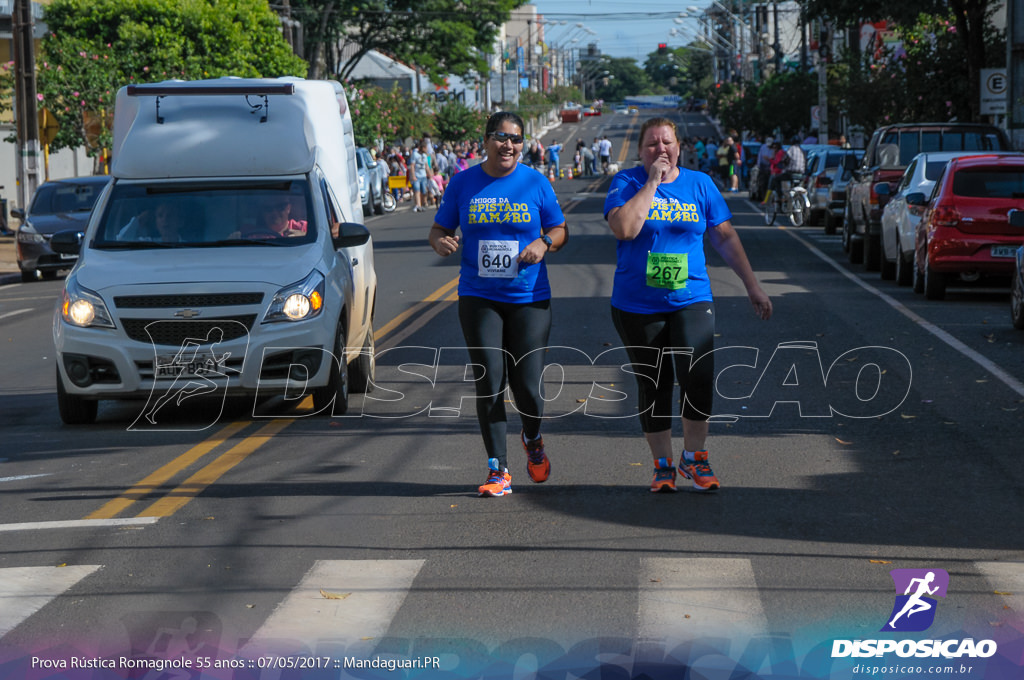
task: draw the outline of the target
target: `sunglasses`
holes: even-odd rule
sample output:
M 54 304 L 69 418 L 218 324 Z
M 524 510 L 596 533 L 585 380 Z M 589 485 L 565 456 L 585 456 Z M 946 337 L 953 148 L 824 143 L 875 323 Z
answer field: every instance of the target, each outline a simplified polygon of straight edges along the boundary
M 489 136 L 500 144 L 510 140 L 514 145 L 523 144 L 524 138 L 522 135 L 503 132 L 492 132 Z

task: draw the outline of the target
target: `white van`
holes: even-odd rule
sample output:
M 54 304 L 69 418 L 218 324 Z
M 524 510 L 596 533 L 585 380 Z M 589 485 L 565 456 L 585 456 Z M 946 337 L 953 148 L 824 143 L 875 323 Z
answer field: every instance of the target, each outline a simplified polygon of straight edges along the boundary
M 57 356 L 57 392 L 61 418 L 69 425 L 94 422 L 99 399 L 147 398 L 144 415 L 154 426 L 177 403 L 193 394 L 286 395 L 293 400 L 311 391 L 316 412 L 340 414 L 347 410 L 348 390 L 369 391 L 373 378 L 373 318 L 376 288 L 372 243 L 361 216 L 351 118 L 343 88 L 332 81 L 224 78 L 204 81 L 173 81 L 122 88 L 116 96 L 112 180 L 98 200 L 86 232 L 56 234 L 53 248 L 80 255 L 68 278 L 53 325 Z

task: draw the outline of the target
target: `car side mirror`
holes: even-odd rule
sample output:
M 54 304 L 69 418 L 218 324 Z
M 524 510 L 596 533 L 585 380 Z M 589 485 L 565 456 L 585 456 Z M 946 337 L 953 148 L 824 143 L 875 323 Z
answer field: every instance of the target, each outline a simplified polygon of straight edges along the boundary
M 16 218 L 24 222 L 25 216 L 25 211 L 20 208 L 15 208 L 10 211 L 11 216 Z
M 370 232 L 363 224 L 351 222 L 343 222 L 338 225 L 338 234 L 332 237 L 333 245 L 335 249 L 340 249 L 359 246 L 366 244 L 370 238 Z
M 50 242 L 50 247 L 54 252 L 64 255 L 79 255 L 84 237 L 84 232 L 75 230 L 70 230 L 53 233 Z
M 906 195 L 906 202 L 908 205 L 919 206 L 925 206 L 927 203 L 927 196 L 922 192 L 913 192 Z
M 884 182 L 876 183 L 873 189 L 875 194 L 880 197 L 884 197 L 888 198 L 891 192 L 888 184 Z
M 1024 227 L 1024 210 L 1011 209 L 1008 214 L 1009 225 L 1017 227 Z

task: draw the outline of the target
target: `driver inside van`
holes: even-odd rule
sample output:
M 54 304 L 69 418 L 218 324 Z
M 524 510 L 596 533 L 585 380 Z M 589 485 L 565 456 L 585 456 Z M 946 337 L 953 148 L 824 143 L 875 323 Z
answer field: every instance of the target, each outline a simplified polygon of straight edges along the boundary
M 261 238 L 294 237 L 306 235 L 307 229 L 307 221 L 291 219 L 292 202 L 291 197 L 284 195 L 276 195 L 262 198 L 259 202 L 260 216 L 263 221 L 262 228 L 258 228 L 254 231 L 243 234 L 247 238 Z

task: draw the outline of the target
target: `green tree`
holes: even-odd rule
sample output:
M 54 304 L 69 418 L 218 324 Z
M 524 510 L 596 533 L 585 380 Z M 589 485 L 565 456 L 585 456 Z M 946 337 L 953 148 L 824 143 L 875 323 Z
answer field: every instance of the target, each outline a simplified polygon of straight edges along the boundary
M 356 145 L 372 147 L 396 140 L 403 140 L 407 138 L 420 138 L 426 133 L 433 131 L 432 118 L 424 99 L 413 97 L 396 86 L 387 91 L 375 86 L 367 85 L 352 85 L 346 89 L 351 109 Z
M 304 75 L 306 68 L 281 37 L 279 19 L 263 0 L 55 0 L 44 7 L 44 19 L 51 32 L 42 40 L 36 83 L 41 106 L 51 110 L 61 126 L 52 148 L 86 146 L 94 158 L 111 143 L 109 124 L 116 89 L 123 85 L 174 78 L 196 79 L 234 75 L 246 77 Z
M 486 123 L 486 114 L 472 109 L 460 102 L 455 101 L 441 104 L 434 118 L 434 128 L 442 141 L 456 142 L 482 138 Z
M 348 78 L 358 61 L 370 50 L 379 50 L 399 60 L 423 68 L 436 82 L 448 74 L 466 76 L 472 73 L 483 74 L 487 71 L 486 53 L 491 49 L 499 26 L 507 22 L 512 9 L 524 4 L 525 0 L 361 0 L 357 2 L 333 0 L 291 0 L 292 13 L 306 28 L 304 55 L 309 63 L 309 78 L 323 77 L 321 67 L 325 67 L 329 77 Z

